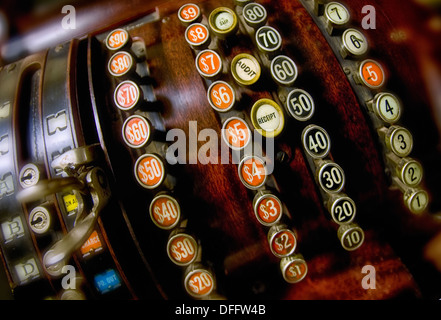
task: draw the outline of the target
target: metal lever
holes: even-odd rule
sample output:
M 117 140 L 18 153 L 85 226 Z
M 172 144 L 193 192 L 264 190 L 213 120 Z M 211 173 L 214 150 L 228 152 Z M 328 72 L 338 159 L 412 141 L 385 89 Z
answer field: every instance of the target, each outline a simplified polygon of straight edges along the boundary
M 64 153 L 52 161 L 51 166 L 54 169 L 58 169 L 64 171 L 70 175 L 77 174 L 80 167 L 86 166 L 97 160 L 101 154 L 102 150 L 99 144 L 94 144 L 92 145 L 85 146 L 70 150 Z
M 43 264 L 49 274 L 56 276 L 61 274 L 62 268 L 75 251 L 81 247 L 91 234 L 101 211 L 108 202 L 111 193 L 107 179 L 103 170 L 97 167 L 95 167 L 88 172 L 85 179 L 93 202 L 93 207 L 88 215 L 83 219 L 77 222 L 72 230 L 68 233 L 60 240 L 53 245 L 46 253 L 43 258 Z
M 28 188 L 22 190 L 17 193 L 16 197 L 19 202 L 31 202 L 36 201 L 45 197 L 52 194 L 62 192 L 69 191 L 73 189 L 81 190 L 85 188 L 85 184 L 80 180 L 74 177 L 67 177 L 63 178 L 49 180 L 42 180 L 37 184 Z
M 86 186 L 80 177 L 86 169 L 102 155 L 102 150 L 99 144 L 92 144 L 94 145 L 85 146 L 70 150 L 64 153 L 52 161 L 51 165 L 53 169 L 57 169 L 65 172 L 69 176 L 50 180 L 41 180 L 38 184 L 22 190 L 18 193 L 16 197 L 19 202 L 30 202 L 38 200 L 52 194 L 69 191 L 73 189 L 79 190 L 81 192 Z

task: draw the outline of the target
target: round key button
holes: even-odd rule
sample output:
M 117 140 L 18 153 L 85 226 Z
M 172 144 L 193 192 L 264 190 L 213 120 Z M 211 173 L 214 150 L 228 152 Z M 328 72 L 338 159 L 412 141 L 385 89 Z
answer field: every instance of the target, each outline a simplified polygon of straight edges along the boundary
M 278 85 L 283 86 L 292 86 L 297 78 L 298 72 L 296 65 L 292 59 L 284 55 L 279 55 L 272 60 L 270 69 L 271 71 L 271 75 L 273 79 Z
M 198 249 L 198 245 L 195 239 L 191 235 L 184 233 L 179 232 L 171 235 L 167 244 L 167 252 L 171 261 L 177 265 L 182 266 L 186 266 L 192 263 L 196 258 Z
M 243 119 L 237 117 L 233 117 L 226 120 L 223 125 L 222 132 L 222 136 L 225 143 L 231 148 L 235 150 L 239 150 L 244 148 L 250 143 L 251 139 L 251 132 L 247 124 Z
M 355 223 L 349 224 L 344 224 L 340 226 L 337 232 L 340 241 L 343 248 L 348 251 L 352 251 L 357 249 L 363 244 L 364 240 L 364 233 L 362 229 Z
M 108 69 L 111 74 L 115 77 L 119 77 L 123 76 L 127 74 L 133 70 L 135 65 L 133 58 L 128 52 L 124 51 L 122 51 L 115 53 L 110 59 L 108 65 Z
M 256 217 L 261 224 L 265 226 L 269 226 L 273 225 L 278 222 L 281 218 L 283 213 L 283 207 L 281 202 L 278 197 L 271 193 L 267 192 L 258 192 L 253 200 L 253 204 L 254 210 Z
M 207 296 L 213 291 L 215 287 L 215 283 L 214 278 L 211 272 L 205 268 L 199 267 L 201 268 L 193 268 L 186 272 L 184 283 L 185 284 L 185 288 L 188 294 L 195 298 L 202 298 Z
M 295 89 L 290 91 L 287 97 L 286 104 L 289 114 L 294 118 L 299 121 L 306 121 L 310 119 L 314 114 L 315 110 L 315 106 L 314 101 L 310 94 L 304 90 L 300 89 Z
M 42 234 L 46 233 L 49 229 L 51 225 L 51 214 L 47 207 L 41 206 L 40 206 L 33 208 L 29 215 L 29 226 L 32 231 L 37 234 Z
M 257 101 L 253 106 L 251 110 L 251 118 L 254 128 L 263 136 L 268 138 L 277 137 L 283 131 L 285 123 L 283 110 L 277 103 L 272 100 L 264 98 Z
M 185 25 L 188 25 L 201 19 L 201 11 L 199 7 L 195 4 L 191 3 L 190 3 L 183 5 L 178 11 L 178 17 L 181 22 Z
M 282 258 L 280 262 L 280 266 L 282 273 L 283 277 L 287 283 L 297 283 L 301 281 L 306 277 L 308 270 L 307 264 L 302 255 L 298 254 L 295 254 L 290 256 Z
M 209 24 L 210 28 L 215 35 L 222 39 L 224 39 L 236 33 L 238 29 L 238 19 L 236 13 L 232 9 L 225 7 L 220 7 L 213 10 L 209 16 Z
M 317 177 L 318 177 L 318 181 L 321 187 L 325 192 L 332 193 L 336 193 L 340 192 L 343 188 L 345 183 L 345 175 L 343 170 L 340 166 L 333 162 L 327 160 L 323 165 L 319 167 Z
M 268 241 L 272 252 L 276 257 L 281 258 L 289 256 L 294 253 L 297 245 L 297 240 L 295 235 L 293 231 L 289 229 L 284 225 L 275 225 L 269 230 L 268 235 Z
M 267 53 L 273 53 L 281 48 L 282 40 L 280 33 L 274 28 L 270 26 L 263 26 L 256 31 L 255 38 L 257 46 L 262 52 Z
M 116 29 L 109 33 L 105 41 L 106 47 L 110 50 L 114 51 L 115 50 L 119 50 L 127 46 L 130 42 L 130 37 L 127 31 L 123 29 Z
M 165 194 L 158 194 L 152 201 L 150 205 L 149 210 L 150 216 L 154 224 L 160 228 L 165 230 L 169 230 L 175 227 L 179 223 L 181 215 L 181 212 L 179 204 L 176 199 L 169 195 Z
M 200 23 L 195 23 L 188 26 L 185 32 L 185 38 L 188 43 L 192 48 L 196 49 L 200 49 L 208 47 L 209 43 L 210 36 L 208 28 L 204 25 Z
M 302 140 L 303 146 L 308 155 L 315 159 L 323 158 L 328 155 L 331 147 L 331 141 L 329 136 L 326 130 L 320 126 L 314 125 L 309 125 L 303 130 L 302 135 Z
M 348 10 L 345 6 L 340 3 L 336 2 L 331 2 L 327 4 L 326 5 L 324 11 L 325 17 L 328 22 L 329 25 L 335 27 L 341 27 L 347 24 L 350 20 L 350 14 Z
M 142 100 L 141 96 L 141 92 L 139 87 L 134 81 L 127 80 L 119 84 L 115 90 L 114 97 L 114 101 L 117 107 L 123 111 L 127 111 L 132 109 Z
M 202 51 L 197 55 L 196 60 L 196 67 L 200 75 L 208 79 L 212 79 L 220 73 L 222 69 L 222 62 L 221 58 L 218 53 L 212 50 L 207 49 Z
M 234 105 L 236 98 L 234 89 L 227 83 L 223 81 L 217 81 L 212 83 L 207 91 L 207 97 L 211 107 L 217 111 L 222 112 L 226 112 L 230 110 Z
M 415 214 L 419 214 L 425 211 L 428 205 L 429 201 L 429 197 L 428 193 L 424 190 L 420 189 L 410 189 L 405 192 L 403 196 L 404 200 L 404 202 L 409 210 L 413 213 Z
M 19 174 L 19 182 L 21 187 L 24 188 L 28 188 L 34 186 L 39 182 L 40 178 L 40 170 L 35 164 L 31 163 L 29 163 L 22 167 Z
M 235 56 L 232 61 L 231 66 L 231 72 L 235 80 L 239 85 L 246 86 L 250 86 L 254 84 L 259 80 L 261 73 L 261 69 L 260 64 L 255 57 L 251 55 L 246 53 L 242 53 Z
M 398 126 L 392 126 L 387 129 L 385 136 L 385 141 L 387 148 L 393 152 L 396 155 L 400 157 L 404 157 L 408 156 L 411 152 L 413 148 L 413 139 L 412 135 L 406 128 Z
M 401 103 L 399 99 L 395 95 L 388 93 L 378 93 L 374 98 L 372 102 L 373 110 L 377 117 L 387 123 L 392 124 L 396 123 L 400 119 L 401 115 Z
M 423 176 L 423 169 L 421 163 L 413 159 L 407 158 L 402 158 L 399 162 L 396 167 L 396 173 L 400 180 L 408 186 L 413 187 L 419 185 L 422 180 Z
M 385 74 L 383 69 L 381 65 L 377 62 L 373 60 L 368 59 L 363 61 L 360 65 L 359 70 L 359 75 L 361 80 L 363 84 L 372 89 L 378 89 L 384 85 L 385 79 Z
M 144 146 L 149 142 L 151 135 L 151 127 L 147 119 L 141 116 L 137 115 L 133 115 L 126 119 L 123 125 L 122 134 L 123 138 L 127 145 L 133 148 L 140 148 Z
M 265 184 L 266 180 L 267 174 L 266 168 L 264 160 L 259 157 L 255 156 L 245 156 L 240 162 L 238 168 L 238 174 L 240 179 L 244 185 L 247 189 L 255 190 L 261 187 Z
M 139 184 L 143 187 L 147 189 L 153 189 L 159 186 L 163 181 L 165 177 L 165 167 L 163 161 L 157 156 L 153 154 L 145 154 L 138 158 L 134 167 L 134 173 L 137 180 Z
M 356 29 L 351 28 L 344 31 L 342 36 L 343 50 L 345 54 L 351 56 L 358 57 L 362 56 L 366 54 L 368 50 L 368 42 L 366 38 L 363 33 Z
M 253 2 L 252 3 L 248 3 L 243 9 L 243 15 L 244 19 L 248 26 L 249 26 L 256 29 L 259 28 L 265 24 L 267 20 L 267 11 L 261 4 Z
M 354 219 L 356 215 L 356 206 L 354 202 L 349 196 L 343 195 L 338 194 L 331 197 L 328 201 L 328 210 L 334 222 L 338 224 L 346 224 L 351 223 Z

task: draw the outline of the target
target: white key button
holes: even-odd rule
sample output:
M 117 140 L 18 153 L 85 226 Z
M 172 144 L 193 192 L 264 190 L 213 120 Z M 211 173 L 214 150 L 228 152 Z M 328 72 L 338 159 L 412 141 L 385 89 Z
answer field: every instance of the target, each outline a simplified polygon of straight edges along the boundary
M 345 6 L 340 3 L 336 2 L 331 2 L 326 5 L 324 11 L 324 15 L 327 22 L 327 30 L 329 34 L 333 33 L 334 28 L 341 28 L 348 24 L 350 20 L 350 14 L 348 10 Z
M 231 66 L 231 72 L 235 80 L 239 85 L 244 86 L 250 86 L 254 84 L 259 80 L 261 73 L 261 69 L 260 64 L 255 57 L 251 55 L 246 53 L 242 53 L 235 56 L 232 61 Z
M 402 158 L 397 156 L 390 152 L 387 156 L 389 162 L 393 168 L 394 175 L 399 178 L 401 182 L 403 182 L 406 186 L 411 187 L 415 187 L 420 184 L 423 178 L 423 168 L 420 162 L 411 158 L 406 157 Z
M 362 56 L 366 54 L 369 48 L 367 40 L 363 33 L 362 33 L 356 29 L 351 28 L 344 31 L 342 36 L 343 50 L 343 57 L 350 56 L 358 57 Z
M 285 123 L 283 110 L 281 108 L 277 103 L 272 100 L 268 99 L 259 99 L 253 106 L 251 110 L 251 119 L 254 127 L 262 136 L 267 137 L 276 137 L 281 134 L 284 128 Z
M 413 213 L 415 214 L 419 214 L 423 213 L 426 209 L 428 205 L 429 201 L 429 197 L 428 193 L 424 190 L 420 189 L 410 189 L 405 192 L 403 196 L 404 200 L 404 202 L 409 210 Z
M 35 233 L 38 234 L 43 234 L 47 232 L 51 226 L 51 213 L 47 207 L 45 206 L 40 206 L 33 208 L 29 215 L 29 221 L 28 221 L 30 229 Z
M 220 7 L 213 10 L 210 14 L 208 19 L 210 28 L 213 33 L 221 39 L 225 39 L 230 36 L 235 34 L 238 29 L 238 19 L 236 13 L 232 9 L 225 7 Z
M 384 92 L 376 95 L 373 100 L 369 101 L 367 104 L 369 108 L 373 111 L 378 118 L 387 123 L 392 124 L 396 123 L 400 119 L 401 115 L 401 103 L 399 99 L 394 95 L 390 93 L 384 93 Z
M 388 128 L 380 129 L 380 134 L 385 131 L 385 138 L 384 136 L 386 147 L 392 152 L 399 157 L 404 157 L 408 156 L 411 152 L 413 148 L 413 138 L 411 133 L 406 128 L 399 126 L 394 125 Z

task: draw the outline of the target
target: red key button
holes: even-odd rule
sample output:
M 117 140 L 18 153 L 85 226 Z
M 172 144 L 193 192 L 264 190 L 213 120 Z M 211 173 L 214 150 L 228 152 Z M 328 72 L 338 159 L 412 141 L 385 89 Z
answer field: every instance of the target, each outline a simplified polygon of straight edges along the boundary
M 285 280 L 289 283 L 297 283 L 304 279 L 308 271 L 307 264 L 306 262 L 300 254 L 296 254 L 288 257 L 283 258 L 280 263 L 282 274 Z
M 211 273 L 207 270 L 200 268 L 188 272 L 185 278 L 185 287 L 187 292 L 192 296 L 196 298 L 202 298 L 210 294 L 213 290 L 215 285 L 213 277 Z
M 359 74 L 362 81 L 366 86 L 372 89 L 378 89 L 384 84 L 385 80 L 385 74 L 383 69 L 381 65 L 377 62 L 369 59 L 364 61 L 360 65 Z
M 196 60 L 196 67 L 201 76 L 206 78 L 211 79 L 218 75 L 222 69 L 222 61 L 218 53 L 212 50 L 207 49 L 202 51 L 197 55 Z
M 107 37 L 105 42 L 106 46 L 109 50 L 118 50 L 124 47 L 128 44 L 130 39 L 129 35 L 127 31 L 123 29 L 116 29 L 111 32 Z
M 280 258 L 288 256 L 292 254 L 295 250 L 297 243 L 296 237 L 294 232 L 284 226 L 273 226 L 270 230 L 268 234 L 268 239 L 271 251 L 275 256 Z
M 221 112 L 225 112 L 230 110 L 234 106 L 235 100 L 235 93 L 233 88 L 227 83 L 223 81 L 215 81 L 209 88 L 207 93 L 207 97 L 211 107 L 217 111 Z
M 194 23 L 187 27 L 185 34 L 186 41 L 190 44 L 189 45 L 196 49 L 204 46 L 208 46 L 209 38 L 209 32 L 208 28 L 204 25 L 200 23 Z
M 266 178 L 266 169 L 264 160 L 259 157 L 255 156 L 245 156 L 241 161 L 238 168 L 238 173 L 241 180 L 244 185 L 248 188 L 254 190 L 259 188 L 265 184 Z
M 268 192 L 264 193 L 262 192 L 257 193 L 253 202 L 254 204 L 254 210 L 256 217 L 261 224 L 266 226 L 270 226 L 279 221 L 283 213 L 282 208 L 282 204 L 278 197 Z
M 108 69 L 111 74 L 116 77 L 119 77 L 124 75 L 128 73 L 132 70 L 134 65 L 134 61 L 132 57 L 128 52 L 122 51 L 114 54 L 109 61 L 108 65 Z
M 151 130 L 149 122 L 143 117 L 137 115 L 133 115 L 127 119 L 123 125 L 122 133 L 124 140 L 129 147 L 136 148 L 140 148 L 144 146 L 149 142 L 151 134 Z
M 165 177 L 165 168 L 162 160 L 158 156 L 151 154 L 146 154 L 138 158 L 134 167 L 134 173 L 137 180 L 142 187 L 149 189 L 153 189 L 159 186 L 163 181 Z
M 115 90 L 114 97 L 114 101 L 117 107 L 123 111 L 127 111 L 135 107 L 138 103 L 140 101 L 141 93 L 140 89 L 138 85 L 132 81 L 127 80 L 119 84 Z
M 176 226 L 180 220 L 181 213 L 180 212 L 180 207 L 176 199 L 166 194 L 160 194 L 155 197 L 152 201 L 149 208 L 150 216 L 155 225 L 162 229 L 169 230 Z
M 167 251 L 170 258 L 174 263 L 180 266 L 184 266 L 188 265 L 194 261 L 197 255 L 198 246 L 196 241 L 193 237 L 188 234 L 182 233 L 178 233 L 172 236 L 171 236 L 168 242 L 167 247 Z
M 251 139 L 251 132 L 247 124 L 243 119 L 237 117 L 233 117 L 226 120 L 223 125 L 222 132 L 222 136 L 226 144 L 231 148 L 235 150 L 239 150 L 244 148 L 250 143 Z
M 192 3 L 189 3 L 184 5 L 179 9 L 178 13 L 178 17 L 181 22 L 186 25 L 198 21 L 201 17 L 201 13 L 200 9 L 197 5 Z

